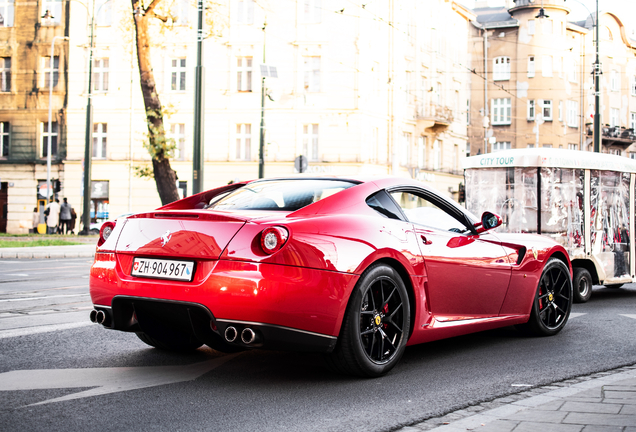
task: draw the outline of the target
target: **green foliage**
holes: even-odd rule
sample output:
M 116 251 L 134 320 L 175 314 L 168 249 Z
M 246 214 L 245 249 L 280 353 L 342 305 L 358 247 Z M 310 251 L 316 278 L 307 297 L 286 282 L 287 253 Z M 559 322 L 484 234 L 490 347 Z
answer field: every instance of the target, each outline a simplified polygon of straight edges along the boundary
M 42 239 L 40 240 L 33 240 L 29 241 L 25 240 L 18 240 L 14 241 L 8 240 L 0 240 L 0 248 L 28 247 L 41 246 L 55 246 L 74 245 L 83 244 L 81 243 L 68 241 L 56 239 Z
M 154 171 L 152 166 L 150 165 L 142 165 L 144 166 L 133 165 L 133 170 L 136 177 L 144 179 L 154 179 Z

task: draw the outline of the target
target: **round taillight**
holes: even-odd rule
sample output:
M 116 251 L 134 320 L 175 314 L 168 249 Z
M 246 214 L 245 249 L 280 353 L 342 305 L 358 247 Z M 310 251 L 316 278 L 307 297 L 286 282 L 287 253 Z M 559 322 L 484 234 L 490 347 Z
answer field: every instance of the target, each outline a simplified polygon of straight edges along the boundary
M 109 221 L 104 223 L 103 224 L 100 229 L 100 236 L 98 242 L 98 246 L 101 246 L 108 238 L 111 234 L 114 228 L 115 224 Z
M 260 240 L 261 246 L 264 252 L 268 254 L 272 254 L 277 251 L 280 250 L 287 240 L 289 235 L 287 229 L 280 227 L 269 227 L 262 231 Z

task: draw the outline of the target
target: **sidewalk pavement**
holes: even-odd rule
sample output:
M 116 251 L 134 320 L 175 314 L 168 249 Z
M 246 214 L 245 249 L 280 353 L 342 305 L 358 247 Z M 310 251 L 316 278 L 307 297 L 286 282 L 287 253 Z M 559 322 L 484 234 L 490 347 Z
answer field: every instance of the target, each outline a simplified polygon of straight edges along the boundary
M 580 377 L 528 390 L 509 396 L 472 406 L 398 430 L 400 432 L 420 432 L 424 431 L 447 432 L 473 431 L 480 432 L 636 432 L 636 364 L 613 370 Z
M 8 248 L 0 248 L 0 259 L 12 259 L 55 258 L 62 258 L 93 257 L 95 253 L 96 244 L 85 244 L 81 245 L 55 246 L 24 247 Z

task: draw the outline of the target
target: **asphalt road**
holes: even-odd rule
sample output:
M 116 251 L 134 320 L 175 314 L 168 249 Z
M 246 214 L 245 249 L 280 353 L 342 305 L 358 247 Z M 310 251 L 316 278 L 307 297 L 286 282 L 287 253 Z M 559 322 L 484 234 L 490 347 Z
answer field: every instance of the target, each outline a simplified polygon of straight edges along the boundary
M 324 366 L 321 356 L 295 353 L 252 351 L 229 356 L 204 347 L 188 355 L 165 353 L 148 347 L 131 334 L 109 331 L 88 322 L 90 303 L 86 277 L 90 263 L 88 259 L 57 260 L 0 261 L 0 431 L 88 430 L 183 431 L 211 430 L 234 431 L 387 431 L 500 396 L 569 378 L 636 363 L 636 283 L 614 291 L 597 287 L 589 303 L 573 306 L 573 316 L 562 333 L 552 338 L 531 338 L 522 336 L 511 327 L 407 348 L 403 361 L 385 378 L 365 380 L 335 375 Z

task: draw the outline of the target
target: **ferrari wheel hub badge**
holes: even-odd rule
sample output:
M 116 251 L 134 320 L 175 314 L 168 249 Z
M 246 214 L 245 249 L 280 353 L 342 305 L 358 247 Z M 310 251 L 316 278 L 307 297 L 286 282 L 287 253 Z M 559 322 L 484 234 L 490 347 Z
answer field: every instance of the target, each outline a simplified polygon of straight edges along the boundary
M 381 323 L 381 317 L 380 315 L 376 315 L 374 318 L 374 322 L 376 326 L 379 326 Z
M 548 295 L 548 299 L 551 303 L 554 299 L 554 297 L 552 293 L 549 293 Z

